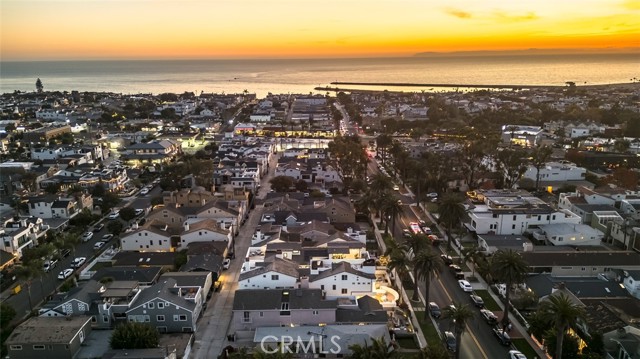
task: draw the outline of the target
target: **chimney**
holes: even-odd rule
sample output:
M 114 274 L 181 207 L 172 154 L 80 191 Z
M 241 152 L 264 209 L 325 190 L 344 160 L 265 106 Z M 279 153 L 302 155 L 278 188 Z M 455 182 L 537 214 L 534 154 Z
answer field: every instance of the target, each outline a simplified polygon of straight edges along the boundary
M 189 223 L 187 222 L 189 221 L 185 221 L 184 226 L 184 231 L 189 231 L 190 227 Z

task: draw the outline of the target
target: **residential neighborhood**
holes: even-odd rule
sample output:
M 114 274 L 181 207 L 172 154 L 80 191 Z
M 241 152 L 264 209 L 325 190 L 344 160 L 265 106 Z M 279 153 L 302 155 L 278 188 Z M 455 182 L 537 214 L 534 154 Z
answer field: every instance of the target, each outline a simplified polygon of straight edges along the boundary
M 286 348 L 287 357 L 374 358 L 373 349 L 401 358 L 552 358 L 558 348 L 569 358 L 634 358 L 640 355 L 640 104 L 638 87 L 604 88 L 592 91 L 569 88 L 431 93 L 357 91 L 333 95 L 295 94 L 209 94 L 21 93 L 0 96 L 0 185 L 2 310 L 11 313 L 3 323 L 3 356 L 10 358 L 247 358 Z M 145 347 L 113 345 L 131 332 L 153 342 Z M 552 318 L 564 304 L 574 315 L 557 329 Z

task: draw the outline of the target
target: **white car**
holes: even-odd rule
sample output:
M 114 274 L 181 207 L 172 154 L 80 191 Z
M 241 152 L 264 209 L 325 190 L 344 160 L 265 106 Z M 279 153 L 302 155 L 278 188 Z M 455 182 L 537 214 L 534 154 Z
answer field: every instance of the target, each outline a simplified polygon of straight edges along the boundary
M 87 242 L 88 241 L 93 237 L 94 233 L 92 232 L 85 232 L 81 237 L 83 242 Z
M 466 280 L 458 280 L 459 285 L 461 289 L 465 292 L 472 292 L 473 290 L 473 289 L 470 283 Z
M 48 273 L 51 269 L 55 268 L 57 263 L 57 260 L 49 260 L 43 263 L 43 270 Z
M 224 259 L 223 264 L 223 269 L 229 269 L 231 260 L 228 258 L 226 259 Z
M 144 209 L 135 209 L 135 212 L 134 212 L 136 216 L 138 216 L 144 214 Z
M 57 277 L 58 279 L 63 280 L 67 279 L 68 278 L 73 274 L 74 270 L 70 268 L 67 268 L 59 273 Z
M 509 359 L 527 359 L 525 355 L 519 351 L 517 350 L 510 350 L 509 353 Z
M 113 238 L 115 236 L 112 234 L 105 234 L 104 236 L 103 234 L 101 241 L 103 242 L 107 242 Z
M 96 242 L 94 245 L 94 249 L 97 250 L 102 248 L 105 244 L 105 242 Z
M 394 185 L 393 188 L 394 191 L 399 191 L 400 189 L 401 188 L 397 185 Z
M 71 262 L 70 266 L 73 268 L 80 268 L 86 261 L 86 257 L 77 257 Z
M 119 216 L 119 211 L 115 211 L 117 212 L 112 212 L 108 217 L 108 219 L 113 220 L 117 219 Z
M 144 188 L 140 191 L 140 195 L 144 195 L 143 196 L 148 194 L 149 193 L 149 189 L 145 187 L 146 188 Z

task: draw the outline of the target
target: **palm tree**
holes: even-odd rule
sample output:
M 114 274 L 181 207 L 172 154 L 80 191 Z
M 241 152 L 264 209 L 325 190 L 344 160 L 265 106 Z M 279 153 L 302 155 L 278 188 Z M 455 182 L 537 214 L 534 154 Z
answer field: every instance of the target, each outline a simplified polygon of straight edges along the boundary
M 455 358 L 459 359 L 460 355 L 461 341 L 462 334 L 466 331 L 467 323 L 470 319 L 474 318 L 475 312 L 466 304 L 458 303 L 454 301 L 453 306 L 446 307 L 443 311 L 443 317 L 448 318 L 452 320 L 454 324 L 454 334 L 456 338 L 456 344 Z
M 413 234 L 408 238 L 405 241 L 402 245 L 403 250 L 405 254 L 411 263 L 410 267 L 412 268 L 414 280 L 414 290 L 411 301 L 419 301 L 419 282 L 418 284 L 419 276 L 418 269 L 415 265 L 415 260 L 417 256 L 423 249 L 427 247 L 428 239 L 423 235 L 417 235 Z
M 516 284 L 521 283 L 529 272 L 529 267 L 527 263 L 518 252 L 508 249 L 505 250 L 501 249 L 494 254 L 491 260 L 490 266 L 491 276 L 495 281 L 505 283 L 506 288 L 505 299 L 505 306 L 504 315 L 502 319 L 502 324 L 505 329 L 509 322 L 508 316 L 510 309 L 510 294 L 512 286 Z
M 385 217 L 389 217 L 391 221 L 392 229 L 395 228 L 396 221 L 397 217 L 402 211 L 402 206 L 398 203 L 396 199 L 391 196 L 385 196 L 382 204 L 382 211 Z M 389 224 L 389 219 L 387 219 L 385 225 L 385 235 L 388 234 Z
M 364 347 L 363 345 L 355 344 L 348 347 L 351 351 L 349 358 L 354 359 L 379 359 L 394 358 L 396 353 L 390 350 L 393 346 L 391 344 L 387 344 L 384 338 L 380 337 L 381 338 L 374 339 L 371 345 L 365 340 Z
M 558 295 L 551 295 L 541 303 L 539 311 L 543 319 L 554 327 L 556 336 L 556 348 L 555 359 L 561 359 L 562 355 L 562 347 L 565 333 L 570 327 L 574 327 L 579 320 L 584 320 L 585 316 L 584 308 L 575 303 L 563 292 Z
M 413 259 L 413 265 L 418 276 L 415 280 L 422 279 L 425 284 L 425 296 L 424 294 L 425 303 L 429 303 L 430 295 L 430 283 L 433 275 L 441 271 L 443 263 L 440 257 L 429 246 L 425 246 Z M 425 317 L 428 321 L 429 313 L 426 309 L 424 313 Z
M 536 170 L 536 174 L 535 189 L 538 190 L 540 178 L 540 170 L 546 163 L 550 157 L 553 151 L 551 147 L 547 146 L 541 146 L 543 147 L 538 147 L 533 151 L 532 156 L 532 164 Z
M 482 255 L 477 245 L 472 246 L 464 248 L 461 252 L 465 262 L 469 261 L 473 263 L 472 272 L 472 276 L 475 277 L 475 267 Z
M 453 228 L 457 227 L 465 216 L 467 212 L 462 204 L 462 198 L 456 195 L 449 194 L 444 197 L 439 207 L 439 222 L 445 226 L 448 241 L 447 248 L 451 250 L 452 234 Z
M 450 355 L 448 351 L 441 345 L 429 345 L 416 354 L 415 359 L 450 359 Z
M 31 293 L 31 289 L 32 281 L 38 276 L 37 271 L 35 267 L 36 263 L 32 265 L 21 265 L 17 266 L 14 270 L 15 275 L 21 280 L 23 280 L 27 290 L 30 312 L 33 311 L 33 306 Z M 40 268 L 42 268 L 42 264 L 40 263 Z M 33 261 L 35 262 L 41 262 L 39 261 Z
M 369 191 L 372 193 L 382 194 L 383 193 L 390 193 L 393 188 L 393 184 L 391 178 L 383 174 L 378 172 L 372 176 L 371 181 L 369 185 Z

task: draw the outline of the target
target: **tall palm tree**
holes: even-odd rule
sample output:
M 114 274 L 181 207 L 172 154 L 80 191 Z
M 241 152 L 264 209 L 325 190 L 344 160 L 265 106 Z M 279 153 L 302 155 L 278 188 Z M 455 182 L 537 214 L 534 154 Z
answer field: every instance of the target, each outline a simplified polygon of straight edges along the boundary
M 416 270 L 418 276 L 415 281 L 422 279 L 425 284 L 425 296 L 424 294 L 425 303 L 429 303 L 430 295 L 430 284 L 432 276 L 441 271 L 443 263 L 440 257 L 429 246 L 425 246 L 413 259 L 413 265 Z M 425 317 L 428 321 L 429 313 L 426 309 L 424 313 Z
M 462 203 L 463 198 L 457 195 L 449 194 L 445 195 L 439 207 L 439 222 L 445 226 L 447 237 L 447 247 L 450 251 L 451 247 L 452 237 L 452 232 L 454 228 L 460 225 L 460 223 L 464 218 L 466 214 L 466 211 Z
M 508 249 L 505 250 L 501 249 L 496 252 L 491 259 L 490 268 L 491 275 L 494 280 L 498 282 L 505 283 L 506 288 L 505 299 L 505 306 L 504 315 L 502 319 L 502 324 L 505 329 L 509 322 L 508 316 L 510 309 L 510 296 L 511 288 L 516 284 L 522 283 L 529 271 L 529 267 L 527 263 L 518 252 Z
M 381 173 L 375 173 L 371 178 L 371 182 L 369 185 L 369 191 L 372 193 L 388 193 L 393 189 L 393 184 L 391 178 Z
M 579 320 L 584 320 L 585 316 L 584 308 L 575 303 L 564 293 L 554 295 L 554 293 L 541 303 L 539 311 L 543 319 L 554 327 L 556 336 L 556 348 L 555 359 L 561 359 L 562 355 L 562 347 L 565 333 L 570 327 L 574 327 Z
M 391 220 L 391 225 L 392 229 L 395 228 L 396 221 L 397 217 L 402 211 L 402 206 L 398 203 L 396 199 L 391 196 L 385 196 L 382 205 L 382 211 L 384 216 L 390 218 L 385 220 L 385 235 L 388 234 L 389 226 Z
M 411 263 L 411 268 L 413 272 L 414 282 L 414 290 L 411 301 L 419 301 L 419 276 L 418 269 L 415 265 L 415 259 L 422 250 L 427 247 L 428 239 L 423 235 L 417 235 L 413 234 L 408 238 L 405 241 L 402 245 L 405 254 Z
M 551 156 L 553 152 L 552 148 L 548 146 L 540 146 L 533 150 L 532 155 L 532 164 L 536 170 L 536 174 L 535 189 L 538 190 L 540 179 L 540 169 L 544 166 Z
M 443 317 L 448 318 L 452 320 L 454 324 L 454 334 L 456 338 L 456 344 L 455 358 L 459 359 L 460 355 L 461 341 L 462 334 L 466 331 L 467 323 L 475 316 L 475 312 L 466 304 L 458 303 L 454 301 L 453 306 L 446 307 L 443 311 Z
M 461 252 L 465 262 L 469 261 L 473 263 L 472 272 L 472 276 L 476 277 L 475 276 L 475 270 L 476 265 L 479 261 L 479 259 L 481 259 L 482 254 L 478 246 L 474 244 L 474 246 L 464 248 Z
M 31 288 L 32 282 L 38 275 L 34 265 L 18 265 L 14 270 L 15 275 L 21 280 L 23 280 L 27 290 L 30 312 L 33 311 L 33 305 L 31 292 Z M 34 262 L 39 262 L 38 260 Z
M 355 344 L 350 346 L 351 354 L 348 358 L 355 359 L 381 359 L 394 358 L 396 355 L 396 353 L 390 349 L 392 348 L 391 344 L 387 344 L 384 338 L 380 337 L 372 341 L 371 346 L 366 340 L 364 345 Z

